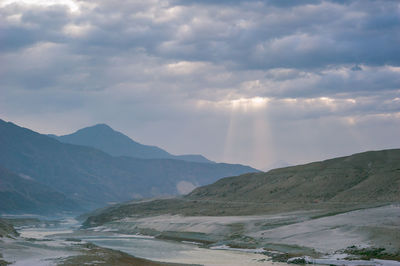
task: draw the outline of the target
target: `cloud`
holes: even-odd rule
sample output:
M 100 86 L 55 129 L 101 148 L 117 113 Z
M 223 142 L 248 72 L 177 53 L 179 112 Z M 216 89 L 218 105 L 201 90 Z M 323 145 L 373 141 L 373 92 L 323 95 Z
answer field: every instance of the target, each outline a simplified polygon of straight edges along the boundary
M 0 3 L 0 116 L 43 132 L 66 133 L 93 123 L 106 122 L 144 143 L 158 145 L 174 153 L 201 153 L 217 161 L 241 162 L 264 168 L 278 161 L 294 163 L 375 148 L 400 146 L 399 140 L 390 134 L 399 130 L 400 94 L 400 6 L 398 1 L 274 1 L 132 1 L 62 1 L 55 5 L 48 1 L 8 1 Z

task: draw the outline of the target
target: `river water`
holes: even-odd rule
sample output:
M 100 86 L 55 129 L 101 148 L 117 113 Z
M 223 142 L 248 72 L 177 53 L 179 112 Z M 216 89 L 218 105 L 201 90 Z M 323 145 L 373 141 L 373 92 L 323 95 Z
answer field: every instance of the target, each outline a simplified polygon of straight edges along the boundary
M 56 239 L 58 242 L 71 237 L 80 239 L 84 241 L 93 243 L 99 246 L 122 251 L 137 257 L 158 261 L 191 264 L 210 265 L 288 265 L 284 263 L 276 263 L 268 261 L 269 257 L 259 253 L 255 250 L 240 250 L 208 249 L 200 247 L 194 243 L 185 243 L 181 242 L 156 239 L 148 236 L 132 235 L 123 235 L 111 232 L 90 232 L 90 234 L 74 231 L 79 225 L 76 221 L 70 220 L 57 226 L 38 228 L 26 227 L 18 229 L 22 237 L 42 239 Z

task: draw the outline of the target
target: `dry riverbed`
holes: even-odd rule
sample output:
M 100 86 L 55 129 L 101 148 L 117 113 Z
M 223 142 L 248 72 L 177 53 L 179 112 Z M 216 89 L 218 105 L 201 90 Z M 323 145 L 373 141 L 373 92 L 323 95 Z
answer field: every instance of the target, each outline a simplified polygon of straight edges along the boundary
M 151 235 L 164 239 L 169 239 L 181 241 L 191 241 L 200 243 L 204 246 L 210 248 L 217 246 L 251 249 L 264 248 L 266 254 L 278 261 L 286 261 L 291 257 L 297 257 L 306 255 L 321 259 L 318 263 L 332 264 L 332 258 L 340 264 L 337 265 L 347 264 L 345 258 L 353 260 L 353 264 L 347 261 L 349 265 L 354 265 L 354 259 L 376 259 L 393 260 L 390 265 L 400 265 L 400 205 L 394 205 L 357 210 L 343 213 L 319 216 L 317 211 L 291 212 L 277 215 L 204 217 L 198 216 L 192 217 L 176 215 L 164 215 L 148 217 L 130 217 L 108 223 L 90 230 L 97 231 L 114 231 L 127 234 L 144 234 Z M 379 266 L 381 262 L 376 262 Z
M 47 265 L 122 265 L 120 266 L 129 265 L 147 265 L 151 266 L 162 265 L 182 265 L 180 264 L 157 262 L 135 257 L 122 252 L 97 246 L 90 243 L 82 243 L 70 241 L 52 240 L 26 239 L 24 238 L 19 238 L 15 239 L 1 239 L 0 246 L 4 256 L 0 261 L 0 265 L 19 265 L 24 266 L 28 265 L 32 266 Z
M 60 224 L 55 224 L 53 229 L 47 224 L 44 228 L 19 226 L 20 236 L 0 237 L 0 248 L 3 258 L 0 257 L 0 265 L 6 265 L 8 261 L 16 265 L 190 265 L 287 265 L 287 263 L 306 263 L 334 265 L 381 265 L 400 266 L 400 204 L 381 207 L 365 209 L 330 215 L 319 216 L 317 211 L 310 211 L 283 213 L 275 215 L 204 217 L 187 217 L 176 215 L 164 215 L 148 217 L 130 217 L 108 223 L 101 226 L 80 230 L 77 223 L 74 227 L 59 228 Z
M 274 263 L 268 261 L 268 257 L 263 254 L 258 254 L 236 250 L 212 249 L 202 248 L 192 243 L 180 243 L 176 241 L 161 240 L 145 236 L 122 235 L 114 232 L 100 232 L 73 230 L 66 228 L 31 227 L 25 226 L 19 230 L 20 236 L 0 238 L 0 249 L 4 256 L 0 265 L 6 265 L 10 263 L 14 265 L 137 265 L 243 265 L 270 265 Z M 100 243 L 96 245 L 91 242 Z

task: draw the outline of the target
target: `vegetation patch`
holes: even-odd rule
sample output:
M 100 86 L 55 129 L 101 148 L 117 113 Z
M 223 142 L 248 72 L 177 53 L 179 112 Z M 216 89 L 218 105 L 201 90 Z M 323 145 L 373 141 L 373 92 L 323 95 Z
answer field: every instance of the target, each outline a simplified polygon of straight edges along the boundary
M 295 245 L 275 244 L 271 243 L 271 244 L 264 245 L 264 249 L 266 250 L 263 254 L 267 255 L 267 256 L 271 257 L 271 260 L 275 262 L 285 262 L 285 263 L 290 259 L 296 257 L 310 256 L 311 257 L 318 257 L 322 255 L 314 250 L 314 249 L 306 247 L 303 247 Z
M 0 254 L 0 266 L 5 266 L 13 263 L 10 262 L 6 262 L 8 261 L 3 260 L 3 257 L 1 253 Z
M 350 255 L 347 259 L 358 259 L 367 260 L 374 259 L 393 260 L 400 261 L 400 252 L 394 253 L 387 252 L 385 248 L 376 248 L 372 247 L 366 248 L 360 248 L 355 246 L 351 246 L 344 250 L 343 252 Z
M 5 220 L 4 219 L 0 219 L 0 237 L 11 237 L 11 238 L 19 236 L 19 234 L 12 225 Z

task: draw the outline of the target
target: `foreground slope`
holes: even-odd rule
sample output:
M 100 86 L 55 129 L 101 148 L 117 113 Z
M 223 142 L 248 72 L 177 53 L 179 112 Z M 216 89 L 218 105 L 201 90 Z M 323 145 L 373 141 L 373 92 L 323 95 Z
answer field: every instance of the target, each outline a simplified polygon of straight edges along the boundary
M 120 132 L 114 130 L 106 124 L 98 124 L 93 126 L 81 129 L 72 134 L 60 136 L 50 135 L 52 137 L 62 142 L 72 144 L 88 146 L 96 148 L 114 156 L 127 156 L 146 159 L 177 159 L 187 161 L 196 162 L 211 163 L 213 162 L 200 155 L 173 155 L 158 147 L 140 144 Z
M 284 212 L 298 210 L 321 210 L 325 213 L 342 211 L 366 207 L 383 205 L 391 203 L 400 202 L 400 149 L 366 152 L 329 160 L 302 165 L 272 170 L 266 173 L 255 173 L 221 179 L 213 184 L 198 188 L 183 198 L 179 198 L 115 206 L 87 219 L 86 225 L 97 225 L 129 216 L 139 215 L 143 216 L 165 214 L 200 215 L 212 216 L 217 215 L 249 215 Z
M 12 123 L 0 120 L 0 165 L 19 175 L 28 176 L 36 181 L 53 189 L 76 201 L 83 207 L 91 208 L 103 206 L 109 202 L 124 201 L 137 197 L 145 197 L 177 194 L 190 188 L 194 185 L 202 185 L 214 182 L 219 178 L 237 174 L 256 171 L 250 167 L 239 165 L 188 162 L 180 160 L 156 159 L 137 159 L 129 157 L 115 157 L 94 148 L 62 143 L 52 138 L 18 126 Z

